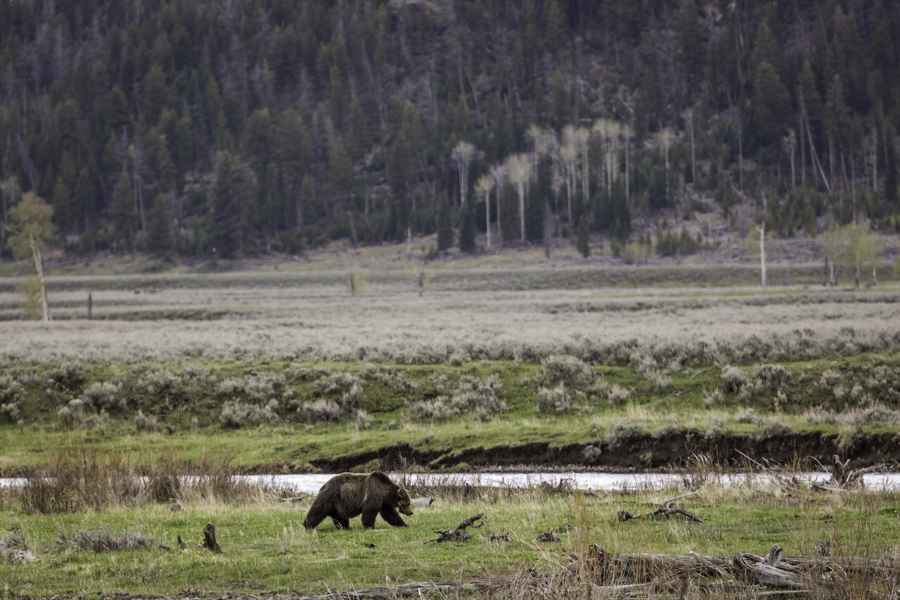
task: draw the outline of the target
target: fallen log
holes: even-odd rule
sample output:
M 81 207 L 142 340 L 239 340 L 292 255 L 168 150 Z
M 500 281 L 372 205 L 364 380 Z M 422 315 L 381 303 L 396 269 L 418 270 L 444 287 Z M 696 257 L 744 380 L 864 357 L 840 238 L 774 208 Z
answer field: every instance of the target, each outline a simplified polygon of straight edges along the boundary
M 468 527 L 480 528 L 483 524 L 474 525 L 479 521 L 483 519 L 484 514 L 480 513 L 464 520 L 455 528 L 451 530 L 437 530 L 438 537 L 434 540 L 429 540 L 429 542 L 434 542 L 438 543 L 452 541 L 464 542 L 470 539 L 471 535 L 465 531 Z
M 834 573 L 840 573 L 848 578 L 857 575 L 876 575 L 888 578 L 900 577 L 900 561 L 891 559 L 876 559 L 864 557 L 819 557 L 813 558 L 784 556 L 779 546 L 775 544 L 765 558 L 744 552 L 734 556 L 674 555 L 641 554 L 635 555 L 608 555 L 600 549 L 591 553 L 594 563 L 590 568 L 603 579 L 639 583 L 658 577 L 661 572 L 675 578 L 695 578 L 732 579 L 771 589 L 790 590 L 808 589 L 813 584 L 825 587 L 832 586 Z

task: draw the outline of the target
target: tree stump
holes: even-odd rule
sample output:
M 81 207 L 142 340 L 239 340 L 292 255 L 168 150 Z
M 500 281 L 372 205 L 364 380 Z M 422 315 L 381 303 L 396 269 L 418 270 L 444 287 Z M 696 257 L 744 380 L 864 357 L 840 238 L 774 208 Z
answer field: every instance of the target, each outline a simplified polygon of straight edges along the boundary
M 221 547 L 219 545 L 216 538 L 216 527 L 210 522 L 204 529 L 203 533 L 204 539 L 202 546 L 214 553 L 222 553 Z

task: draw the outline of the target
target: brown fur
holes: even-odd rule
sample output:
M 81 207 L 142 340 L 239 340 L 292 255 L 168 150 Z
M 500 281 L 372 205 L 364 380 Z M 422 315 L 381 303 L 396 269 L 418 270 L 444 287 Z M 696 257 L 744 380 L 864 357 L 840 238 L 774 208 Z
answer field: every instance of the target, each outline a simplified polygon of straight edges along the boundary
M 307 514 L 304 523 L 305 529 L 315 529 L 326 517 L 330 517 L 338 529 L 348 529 L 350 520 L 361 514 L 364 528 L 372 528 L 378 514 L 391 525 L 397 527 L 407 526 L 397 511 L 407 515 L 413 515 L 410 499 L 406 491 L 391 481 L 384 473 L 376 472 L 369 474 L 344 473 L 331 478 L 320 490 Z

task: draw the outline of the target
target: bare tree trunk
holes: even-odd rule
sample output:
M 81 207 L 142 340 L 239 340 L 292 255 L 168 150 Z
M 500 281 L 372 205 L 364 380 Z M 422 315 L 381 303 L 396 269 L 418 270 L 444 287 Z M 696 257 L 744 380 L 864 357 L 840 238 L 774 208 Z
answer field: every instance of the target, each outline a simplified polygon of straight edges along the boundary
M 520 231 L 520 241 L 524 243 L 526 240 L 525 215 L 525 199 L 524 184 L 519 184 L 518 188 L 519 202 Z
M 800 133 L 799 137 L 800 149 L 800 178 L 801 186 L 806 186 L 806 154 L 805 131 L 805 125 L 801 114 L 799 121 Z
M 630 199 L 630 137 L 626 134 L 625 145 L 625 180 L 626 204 L 630 207 L 631 206 Z
M 495 192 L 497 211 L 496 209 L 497 219 L 497 234 L 498 244 L 502 250 L 503 240 L 503 233 L 501 215 L 501 188 L 498 182 L 497 188 Z
M 690 134 L 691 155 L 692 173 L 692 183 L 696 184 L 697 177 L 696 168 L 696 155 L 695 138 L 694 115 L 692 108 L 689 114 Z
M 872 280 L 873 286 L 877 287 L 879 283 L 878 280 L 877 269 L 877 265 L 873 264 L 872 271 Z
M 49 309 L 48 297 L 46 284 L 43 267 L 43 259 L 39 248 L 33 236 L 29 240 L 33 256 L 34 264 L 40 287 L 42 314 L 42 322 L 49 322 L 51 319 Z
M 767 274 L 765 242 L 765 221 L 762 221 L 760 228 L 760 239 L 759 243 L 760 247 L 760 265 L 761 287 L 767 287 Z
M 545 251 L 545 256 L 548 260 L 551 258 L 553 229 L 553 214 L 550 207 L 549 202 L 545 201 L 543 225 L 543 232 Z
M 491 194 L 489 189 L 486 194 L 484 199 L 485 203 L 485 210 L 486 242 L 486 248 L 489 249 L 491 248 L 491 229 L 490 214 Z

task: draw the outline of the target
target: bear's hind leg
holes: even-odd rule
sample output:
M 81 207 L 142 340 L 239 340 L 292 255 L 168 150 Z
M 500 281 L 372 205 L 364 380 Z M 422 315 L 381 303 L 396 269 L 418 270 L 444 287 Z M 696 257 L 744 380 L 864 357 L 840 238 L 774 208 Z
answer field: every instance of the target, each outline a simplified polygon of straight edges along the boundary
M 385 505 L 380 512 L 383 519 L 392 526 L 397 527 L 407 527 L 407 525 L 398 513 L 392 506 Z

